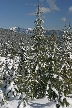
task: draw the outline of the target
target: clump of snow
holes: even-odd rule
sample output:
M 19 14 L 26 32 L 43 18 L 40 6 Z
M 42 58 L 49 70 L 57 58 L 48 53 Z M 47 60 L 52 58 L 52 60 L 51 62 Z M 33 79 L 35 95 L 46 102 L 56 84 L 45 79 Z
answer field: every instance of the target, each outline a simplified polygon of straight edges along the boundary
M 34 30 L 32 28 L 28 28 L 28 30 Z

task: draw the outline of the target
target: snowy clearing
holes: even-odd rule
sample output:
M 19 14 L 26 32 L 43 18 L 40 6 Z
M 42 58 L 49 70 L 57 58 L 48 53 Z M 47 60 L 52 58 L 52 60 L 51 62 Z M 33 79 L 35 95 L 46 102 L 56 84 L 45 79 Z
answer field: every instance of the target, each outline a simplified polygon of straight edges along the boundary
M 56 108 L 55 103 L 53 102 L 49 102 L 47 98 L 42 98 L 44 99 L 37 99 L 33 101 L 29 102 L 25 108 Z M 2 106 L 0 108 L 17 108 L 18 104 L 18 100 L 14 100 L 7 102 L 10 104 Z M 59 107 L 62 108 L 72 108 L 72 98 L 68 98 L 68 103 L 69 101 L 70 105 L 69 107 Z M 23 108 L 22 104 L 20 107 L 21 108 Z

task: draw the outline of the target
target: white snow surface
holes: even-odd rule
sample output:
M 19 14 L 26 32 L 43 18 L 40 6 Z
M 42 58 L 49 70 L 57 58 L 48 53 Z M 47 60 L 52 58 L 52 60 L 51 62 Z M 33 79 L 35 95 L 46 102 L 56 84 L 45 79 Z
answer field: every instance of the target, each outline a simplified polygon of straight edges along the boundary
M 24 108 L 56 108 L 55 103 L 53 102 L 48 101 L 48 99 L 46 98 L 42 98 L 44 99 L 37 99 L 33 101 L 29 102 L 28 103 L 26 107 Z M 8 102 L 8 104 L 1 106 L 0 107 L 1 108 L 17 108 L 18 104 L 18 100 L 12 100 Z M 72 98 L 68 98 L 69 103 L 70 103 L 69 107 L 64 106 L 64 107 L 61 106 L 60 108 L 72 108 Z M 23 108 L 23 105 L 21 103 L 20 108 Z

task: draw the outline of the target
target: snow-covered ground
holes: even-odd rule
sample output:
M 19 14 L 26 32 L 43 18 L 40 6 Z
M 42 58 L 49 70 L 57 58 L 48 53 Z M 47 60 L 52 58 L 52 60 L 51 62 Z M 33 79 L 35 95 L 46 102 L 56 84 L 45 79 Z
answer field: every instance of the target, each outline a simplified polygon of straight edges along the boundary
M 33 101 L 29 102 L 25 108 L 56 108 L 55 103 L 53 102 L 49 102 L 47 98 L 42 98 L 44 99 L 37 99 Z M 10 103 L 7 105 L 1 106 L 0 108 L 17 108 L 18 104 L 18 101 L 17 100 L 13 100 L 8 102 Z M 70 106 L 68 107 L 59 107 L 62 108 L 72 108 L 72 98 L 68 98 L 68 100 L 70 104 Z M 19 107 L 22 108 L 23 108 L 23 106 Z

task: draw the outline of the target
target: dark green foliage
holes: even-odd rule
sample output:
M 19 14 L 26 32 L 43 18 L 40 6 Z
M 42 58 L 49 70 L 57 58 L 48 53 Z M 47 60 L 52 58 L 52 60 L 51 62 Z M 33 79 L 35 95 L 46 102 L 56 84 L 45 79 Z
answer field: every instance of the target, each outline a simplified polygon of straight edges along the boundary
M 33 35 L 31 39 L 32 39 L 32 44 L 30 48 L 29 55 L 29 63 L 30 77 L 30 81 L 31 97 L 34 98 L 41 98 L 45 96 L 47 82 L 46 79 L 46 60 L 48 56 L 47 52 L 48 52 L 47 48 L 48 50 L 47 45 L 48 45 L 46 37 L 44 35 L 45 32 L 44 29 L 41 24 L 42 24 L 42 20 L 40 16 L 41 12 L 40 11 L 39 3 L 37 6 L 37 13 L 36 11 L 37 20 L 35 20 L 35 28 L 33 30 Z

